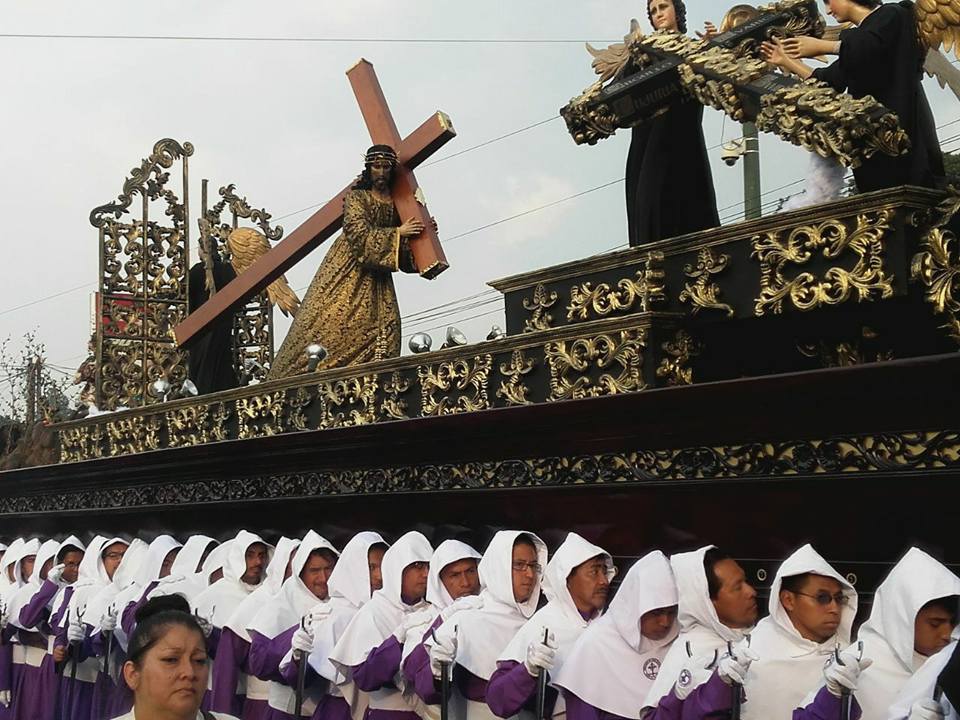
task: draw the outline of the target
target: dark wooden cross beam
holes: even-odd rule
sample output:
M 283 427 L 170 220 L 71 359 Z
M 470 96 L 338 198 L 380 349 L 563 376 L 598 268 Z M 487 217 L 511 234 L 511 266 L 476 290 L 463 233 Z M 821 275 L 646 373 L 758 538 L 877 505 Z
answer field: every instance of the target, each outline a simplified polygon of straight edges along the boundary
M 347 74 L 374 144 L 389 144 L 397 151 L 399 163 L 392 190 L 393 200 L 401 219 L 416 217 L 424 223 L 425 231 L 410 243 L 416 265 L 421 275 L 432 279 L 449 266 L 426 208 L 418 199 L 418 186 L 413 170 L 453 138 L 456 133 L 449 118 L 443 112 L 437 112 L 406 138 L 401 139 L 371 62 L 361 59 Z M 224 315 L 235 310 L 250 298 L 258 294 L 342 227 L 344 200 L 351 187 L 351 183 L 287 237 L 256 261 L 250 268 L 224 287 L 174 329 L 177 344 L 183 346 Z

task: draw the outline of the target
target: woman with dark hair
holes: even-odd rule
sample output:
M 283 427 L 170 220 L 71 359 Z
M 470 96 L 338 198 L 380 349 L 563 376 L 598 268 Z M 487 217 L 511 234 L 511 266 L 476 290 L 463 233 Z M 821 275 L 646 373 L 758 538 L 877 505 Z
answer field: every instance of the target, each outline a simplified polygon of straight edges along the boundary
M 685 95 L 663 112 L 633 129 L 626 171 L 626 195 L 629 243 L 634 246 L 715 227 L 720 225 L 714 187 L 702 129 L 703 105 L 691 97 Z M 687 33 L 686 10 L 683 0 L 648 0 L 648 17 L 655 31 Z
M 128 658 L 123 667 L 123 677 L 135 696 L 133 710 L 118 720 L 232 720 L 230 715 L 201 712 L 200 707 L 208 683 L 209 665 L 204 633 L 190 612 L 189 604 L 181 595 L 154 597 L 137 610 L 137 624 L 128 644 Z
M 828 14 L 841 23 L 852 23 L 855 27 L 842 31 L 839 43 L 819 41 L 812 38 L 800 38 L 779 42 L 764 42 L 761 52 L 768 61 L 803 79 L 812 78 L 825 82 L 836 90 L 860 98 L 869 95 L 897 114 L 901 126 L 910 138 L 912 148 L 905 154 L 895 158 L 879 152 L 853 170 L 858 189 L 865 192 L 907 184 L 938 188 L 944 184 L 943 162 L 932 113 L 922 86 L 925 51 L 919 40 L 913 4 L 907 1 L 884 4 L 877 0 L 826 0 Z M 832 52 L 839 53 L 839 58 L 829 66 L 814 70 L 799 60 L 797 56 L 809 57 Z

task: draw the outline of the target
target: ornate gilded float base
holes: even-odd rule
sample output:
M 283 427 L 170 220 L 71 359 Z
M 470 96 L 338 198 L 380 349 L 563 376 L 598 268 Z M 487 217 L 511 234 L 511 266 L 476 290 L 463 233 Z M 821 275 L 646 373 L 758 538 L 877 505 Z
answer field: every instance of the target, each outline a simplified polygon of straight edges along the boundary
M 113 509 L 170 506 L 208 502 L 234 502 L 424 491 L 632 484 L 668 481 L 733 479 L 855 473 L 893 473 L 960 469 L 960 432 L 952 430 L 835 437 L 822 439 L 634 451 L 610 454 L 550 457 L 459 464 L 423 465 L 362 470 L 322 471 L 287 475 L 190 482 L 163 481 L 127 488 L 0 498 L 0 514 L 29 514 L 81 509 Z

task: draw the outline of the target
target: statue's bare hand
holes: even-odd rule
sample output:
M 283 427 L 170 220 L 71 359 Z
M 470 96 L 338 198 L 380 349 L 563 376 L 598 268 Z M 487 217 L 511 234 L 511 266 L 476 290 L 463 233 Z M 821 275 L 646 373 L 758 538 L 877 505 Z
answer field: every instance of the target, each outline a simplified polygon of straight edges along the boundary
M 783 39 L 781 43 L 783 50 L 788 57 L 796 59 L 816 57 L 820 55 L 831 54 L 835 52 L 835 43 L 816 38 L 805 36 L 798 36 Z
M 410 218 L 401 225 L 399 229 L 399 233 L 402 238 L 409 238 L 419 236 L 425 228 L 424 223 L 418 219 L 414 218 Z
M 697 31 L 697 34 L 700 39 L 706 40 L 710 40 L 720 34 L 716 26 L 711 21 L 706 21 L 704 24 L 704 32 Z

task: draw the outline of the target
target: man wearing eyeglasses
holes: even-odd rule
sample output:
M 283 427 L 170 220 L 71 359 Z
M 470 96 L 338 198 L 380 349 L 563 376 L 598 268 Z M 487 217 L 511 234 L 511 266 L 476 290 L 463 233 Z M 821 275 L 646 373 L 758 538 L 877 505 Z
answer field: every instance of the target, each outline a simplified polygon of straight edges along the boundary
M 491 677 L 487 691 L 487 703 L 497 717 L 510 718 L 524 709 L 534 710 L 538 678 L 542 672 L 553 678 L 558 675 L 565 659 L 580 636 L 605 610 L 611 581 L 616 573 L 610 554 L 575 533 L 569 533 L 547 566 L 544 583 L 549 592 L 550 602 L 525 623 L 497 660 L 497 669 Z M 565 717 L 564 702 L 551 687 L 548 691 L 546 715 L 554 718 Z
M 826 672 L 827 691 L 817 695 L 817 706 L 806 711 L 830 718 L 839 717 L 843 683 L 849 673 L 859 671 L 860 666 L 855 658 L 843 665 L 830 662 L 837 647 L 848 648 L 859 598 L 852 585 L 808 544 L 793 553 L 780 567 L 771 586 L 768 616 L 760 621 L 751 635 L 750 647 L 759 658 L 752 663 L 744 683 L 745 698 L 740 716 L 745 719 L 768 720 L 774 718 L 791 718 L 795 709 L 804 705 L 804 699 L 822 683 Z
M 547 562 L 547 547 L 540 538 L 530 532 L 510 530 L 498 532 L 491 541 L 478 566 L 481 581 L 484 587 L 481 593 L 482 606 L 454 613 L 424 641 L 430 656 L 430 670 L 438 686 L 443 673 L 452 667 L 455 692 L 466 700 L 466 720 L 490 720 L 495 717 L 487 703 L 488 682 L 497 670 L 497 660 L 515 635 L 535 613 L 539 602 L 543 569 Z M 426 703 L 437 700 L 423 697 Z M 418 689 L 424 684 L 417 681 Z

